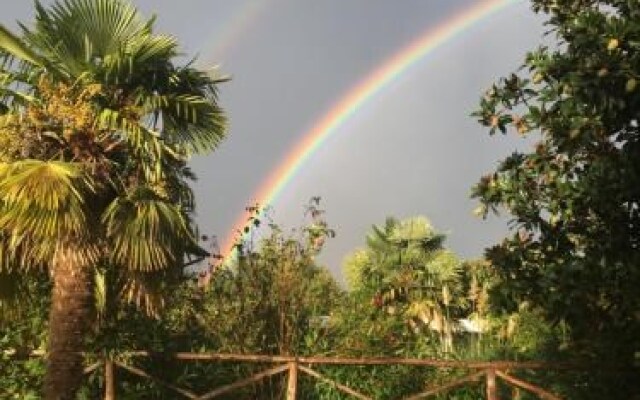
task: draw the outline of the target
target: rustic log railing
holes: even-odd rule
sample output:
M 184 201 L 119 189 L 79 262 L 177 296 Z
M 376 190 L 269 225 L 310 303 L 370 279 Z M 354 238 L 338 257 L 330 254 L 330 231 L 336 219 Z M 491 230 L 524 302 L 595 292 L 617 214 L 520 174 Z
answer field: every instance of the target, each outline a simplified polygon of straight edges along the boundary
M 288 373 L 285 400 L 294 400 L 298 398 L 298 381 L 299 372 L 330 385 L 337 390 L 361 400 L 373 400 L 371 396 L 360 392 L 344 384 L 329 378 L 314 370 L 311 366 L 332 365 L 356 366 L 373 365 L 398 365 L 464 369 L 470 371 L 468 375 L 434 386 L 426 388 L 421 392 L 402 398 L 406 400 L 417 400 L 444 393 L 464 385 L 477 384 L 484 380 L 487 400 L 498 400 L 497 382 L 533 393 L 543 400 L 561 400 L 559 396 L 537 385 L 513 376 L 509 371 L 520 370 L 564 370 L 583 369 L 572 364 L 564 364 L 541 362 L 491 361 L 467 361 L 401 358 L 355 358 L 333 357 L 305 357 L 204 353 L 192 353 L 181 352 L 169 354 L 160 354 L 161 358 L 185 361 L 234 362 L 260 364 L 271 364 L 271 366 L 253 375 L 216 388 L 202 394 L 198 394 L 189 389 L 176 386 L 151 375 L 141 369 L 116 360 L 106 359 L 97 362 L 84 369 L 88 374 L 103 366 L 104 372 L 104 400 L 116 400 L 117 394 L 116 369 L 121 369 L 133 375 L 149 380 L 186 398 L 199 400 L 214 399 L 244 387 L 255 384 L 268 377 Z M 158 354 L 142 351 L 125 353 L 129 359 L 139 357 L 152 357 Z

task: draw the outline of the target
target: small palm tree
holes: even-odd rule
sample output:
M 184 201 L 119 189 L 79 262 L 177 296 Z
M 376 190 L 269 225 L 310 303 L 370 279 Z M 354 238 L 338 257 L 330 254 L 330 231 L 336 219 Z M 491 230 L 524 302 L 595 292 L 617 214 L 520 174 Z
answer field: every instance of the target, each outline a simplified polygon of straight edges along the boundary
M 375 306 L 382 307 L 395 314 L 402 312 L 416 330 L 422 327 L 439 333 L 443 350 L 449 352 L 453 350 L 452 338 L 455 313 L 465 301 L 462 291 L 461 279 L 462 275 L 461 264 L 455 255 L 442 247 L 446 236 L 435 231 L 428 220 L 423 217 L 415 217 L 399 221 L 393 218 L 388 218 L 383 226 L 374 226 L 366 241 L 367 245 L 366 249 L 357 253 L 346 264 L 356 270 L 349 273 L 354 281 L 361 281 L 359 288 L 369 288 L 375 290 L 372 301 Z
M 153 20 L 144 21 L 134 8 L 120 0 L 67 0 L 55 3 L 47 8 L 35 2 L 36 15 L 34 28 L 23 27 L 20 37 L 0 26 L 0 143 L 5 144 L 0 150 L 0 271 L 9 272 L 48 269 L 53 282 L 52 301 L 49 320 L 48 365 L 45 381 L 45 399 L 73 399 L 80 383 L 82 366 L 82 340 L 90 323 L 94 279 L 97 269 L 112 271 L 111 275 L 129 278 L 126 293 L 138 293 L 144 289 L 144 274 L 181 266 L 185 259 L 206 254 L 197 244 L 194 225 L 190 217 L 194 206 L 189 180 L 193 177 L 186 165 L 191 154 L 212 151 L 224 136 L 226 120 L 217 103 L 216 86 L 221 80 L 188 65 L 177 66 L 178 44 L 173 37 L 153 33 Z

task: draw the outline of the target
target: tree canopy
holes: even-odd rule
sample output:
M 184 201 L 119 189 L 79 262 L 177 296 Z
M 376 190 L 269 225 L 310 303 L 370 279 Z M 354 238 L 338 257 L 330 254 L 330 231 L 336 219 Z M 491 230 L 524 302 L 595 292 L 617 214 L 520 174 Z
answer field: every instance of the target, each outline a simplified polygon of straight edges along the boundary
M 493 133 L 500 131 L 535 137 L 538 141 L 530 152 L 516 152 L 503 160 L 495 171 L 482 177 L 472 194 L 482 202 L 480 212 L 505 211 L 512 216 L 512 235 L 487 251 L 487 256 L 500 273 L 502 284 L 496 291 L 496 300 L 509 310 L 525 300 L 542 308 L 550 323 L 567 325 L 572 339 L 566 350 L 572 354 L 615 364 L 631 365 L 636 362 L 640 343 L 640 276 L 638 243 L 640 239 L 640 163 L 637 156 L 640 149 L 638 74 L 640 70 L 640 6 L 637 1 L 533 0 L 533 10 L 548 15 L 549 34 L 556 42 L 550 46 L 543 46 L 527 54 L 523 67 L 520 71 L 502 79 L 485 94 L 475 115 Z M 605 386 L 621 389 L 620 399 L 639 388 L 620 373 Z

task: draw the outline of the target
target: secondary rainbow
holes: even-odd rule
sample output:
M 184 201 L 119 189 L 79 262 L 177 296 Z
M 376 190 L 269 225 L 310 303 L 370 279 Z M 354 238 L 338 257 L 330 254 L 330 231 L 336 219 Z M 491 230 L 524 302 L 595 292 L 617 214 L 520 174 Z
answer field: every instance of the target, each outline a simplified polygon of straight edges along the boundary
M 295 146 L 261 186 L 253 198 L 261 206 L 268 205 L 275 201 L 280 193 L 295 176 L 301 167 L 319 147 L 364 105 L 384 89 L 390 83 L 406 72 L 409 68 L 444 44 L 480 21 L 511 5 L 522 1 L 518 0 L 491 0 L 482 2 L 461 12 L 435 28 L 427 30 L 414 41 L 393 56 L 359 83 L 353 87 L 322 117 L 312 127 Z M 237 234 L 245 235 L 244 230 L 248 218 L 243 214 L 236 223 L 230 235 L 222 246 L 223 264 L 233 255 L 233 245 L 238 240 Z
M 250 0 L 234 10 L 224 22 L 216 28 L 207 40 L 205 44 L 210 43 L 206 58 L 201 59 L 201 64 L 208 65 L 212 62 L 218 63 L 226 54 L 233 45 L 236 45 L 242 41 L 242 37 L 257 25 L 256 21 L 261 18 L 267 10 L 267 6 L 276 8 L 277 4 L 274 0 Z

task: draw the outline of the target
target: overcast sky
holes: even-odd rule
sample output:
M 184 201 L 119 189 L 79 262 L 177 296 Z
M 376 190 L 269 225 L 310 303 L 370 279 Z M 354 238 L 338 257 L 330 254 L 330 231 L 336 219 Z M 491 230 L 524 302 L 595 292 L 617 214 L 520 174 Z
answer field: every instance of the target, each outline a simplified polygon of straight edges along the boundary
M 439 230 L 449 234 L 448 245 L 462 257 L 479 257 L 484 247 L 495 242 L 507 232 L 505 220 L 480 221 L 471 214 L 475 203 L 469 199 L 470 188 L 482 174 L 494 168 L 498 160 L 524 144 L 516 138 L 490 137 L 470 116 L 483 92 L 494 80 L 518 68 L 526 52 L 540 43 L 543 30 L 540 18 L 533 14 L 524 0 L 480 22 L 425 58 L 364 106 L 312 156 L 273 205 L 273 219 L 289 228 L 300 224 L 305 204 L 311 196 L 322 196 L 328 222 L 337 232 L 337 237 L 329 242 L 321 260 L 337 273 L 344 255 L 364 243 L 364 236 L 372 224 L 382 223 L 386 216 L 406 217 L 421 214 L 427 216 Z M 221 88 L 220 102 L 230 116 L 231 124 L 228 138 L 215 154 L 195 160 L 193 166 L 199 177 L 196 189 L 200 230 L 224 238 L 264 180 L 309 129 L 352 86 L 427 29 L 436 26 L 481 0 L 133 0 L 145 15 L 158 14 L 158 30 L 176 35 L 189 55 L 199 54 L 200 65 L 218 64 L 234 79 Z M 29 0 L 2 0 L 1 22 L 13 28 L 15 19 L 30 23 L 32 4 Z

